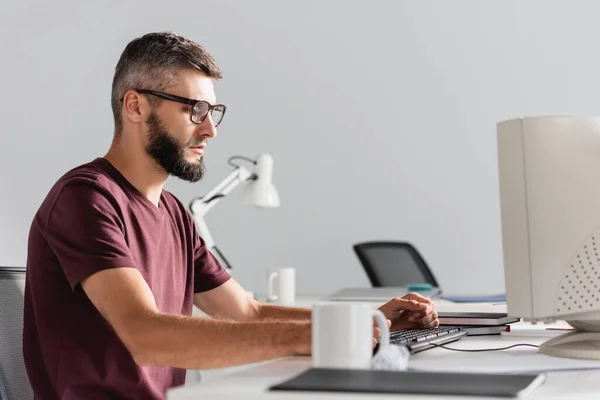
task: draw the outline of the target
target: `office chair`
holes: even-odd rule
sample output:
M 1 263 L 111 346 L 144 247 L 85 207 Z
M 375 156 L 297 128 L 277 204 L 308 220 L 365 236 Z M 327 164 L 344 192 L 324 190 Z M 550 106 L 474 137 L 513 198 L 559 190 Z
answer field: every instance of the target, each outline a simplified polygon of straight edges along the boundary
M 22 338 L 25 280 L 25 268 L 17 267 L 0 267 L 0 389 L 0 400 L 33 400 L 33 394 L 25 368 L 22 350 Z
M 373 287 L 403 287 L 408 284 L 415 284 L 426 283 L 430 284 L 434 287 L 440 288 L 438 283 L 424 259 L 413 245 L 406 242 L 378 241 L 376 242 L 364 242 L 353 245 L 353 249 L 360 261 Z

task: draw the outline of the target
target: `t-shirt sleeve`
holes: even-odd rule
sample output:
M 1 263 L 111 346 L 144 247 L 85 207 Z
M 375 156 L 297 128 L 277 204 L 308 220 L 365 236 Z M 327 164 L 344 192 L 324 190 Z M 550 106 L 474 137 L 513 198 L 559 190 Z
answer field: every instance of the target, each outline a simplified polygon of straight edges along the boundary
M 74 184 L 65 186 L 58 197 L 49 216 L 46 231 L 46 237 L 59 262 L 68 281 L 73 289 L 84 279 L 102 270 L 120 267 L 136 267 L 126 242 L 124 225 L 115 204 L 111 199 L 110 194 L 95 186 L 83 184 Z
M 227 270 L 223 268 L 219 261 L 216 258 L 208 249 L 205 242 L 198 234 L 192 222 L 194 241 L 194 293 L 204 292 L 215 288 L 224 283 L 232 277 Z

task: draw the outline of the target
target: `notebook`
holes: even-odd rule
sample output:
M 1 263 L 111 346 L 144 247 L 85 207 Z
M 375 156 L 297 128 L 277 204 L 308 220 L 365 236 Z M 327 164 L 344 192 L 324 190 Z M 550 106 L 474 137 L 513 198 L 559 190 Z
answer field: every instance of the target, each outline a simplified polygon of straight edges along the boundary
M 438 312 L 438 318 L 441 325 L 476 325 L 483 326 L 481 325 L 492 326 L 503 325 L 511 323 L 519 322 L 521 318 L 510 317 L 505 313 L 496 313 L 490 312 L 486 313 L 478 312 Z
M 461 328 L 462 331 L 466 331 L 468 336 L 491 335 L 499 335 L 505 332 L 511 332 L 511 325 L 486 326 L 488 325 L 441 325 L 440 328 Z
M 483 374 L 410 371 L 358 370 L 311 368 L 288 380 L 268 388 L 272 391 L 307 391 L 330 392 L 348 392 L 406 394 L 436 394 L 472 396 L 524 397 L 541 385 L 546 379 L 546 374 Z

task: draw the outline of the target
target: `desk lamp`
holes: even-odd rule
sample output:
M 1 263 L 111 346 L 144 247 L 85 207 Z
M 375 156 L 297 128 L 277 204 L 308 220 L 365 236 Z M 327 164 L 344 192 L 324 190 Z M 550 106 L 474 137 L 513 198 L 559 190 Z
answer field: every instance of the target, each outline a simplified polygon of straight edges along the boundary
M 224 197 L 242 184 L 246 184 L 242 196 L 242 203 L 249 204 L 263 208 L 270 208 L 279 207 L 280 203 L 278 192 L 272 183 L 273 159 L 270 154 L 259 154 L 255 160 L 242 156 L 233 156 L 227 161 L 235 169 L 215 187 L 203 196 L 192 199 L 189 207 L 200 235 L 204 240 L 207 246 L 212 252 L 220 257 L 226 267 L 231 270 L 231 266 L 215 244 L 204 218 L 208 211 L 213 207 Z M 253 164 L 252 172 L 243 166 L 232 162 L 237 159 Z

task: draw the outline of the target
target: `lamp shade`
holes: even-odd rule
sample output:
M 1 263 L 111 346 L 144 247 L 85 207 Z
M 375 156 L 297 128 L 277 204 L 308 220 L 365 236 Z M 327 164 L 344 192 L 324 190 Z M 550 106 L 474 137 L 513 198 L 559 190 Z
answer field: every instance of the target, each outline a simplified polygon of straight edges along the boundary
M 249 181 L 248 185 L 246 186 L 242 195 L 242 203 L 249 204 L 259 207 L 270 208 L 279 207 L 280 201 L 278 193 L 275 187 L 272 183 L 273 165 L 273 158 L 268 154 L 262 154 L 257 157 L 253 173 L 256 175 L 256 179 Z

